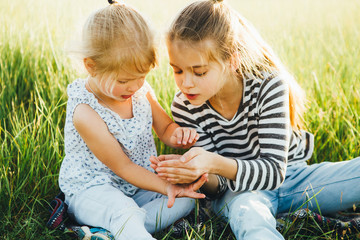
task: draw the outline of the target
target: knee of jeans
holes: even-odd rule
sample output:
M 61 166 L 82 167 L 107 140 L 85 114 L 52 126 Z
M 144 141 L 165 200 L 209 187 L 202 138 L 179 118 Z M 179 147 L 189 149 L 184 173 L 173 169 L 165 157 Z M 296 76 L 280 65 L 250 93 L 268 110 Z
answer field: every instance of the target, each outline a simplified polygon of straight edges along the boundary
M 146 213 L 147 212 L 143 209 L 138 207 L 128 207 L 130 208 L 125 208 L 118 211 L 115 211 L 111 213 L 111 219 L 120 218 L 126 218 L 137 217 L 145 221 Z
M 255 193 L 245 193 L 243 194 L 239 194 L 239 196 L 233 199 L 229 205 L 229 217 L 234 218 L 236 218 L 248 215 L 252 216 L 259 215 L 263 215 L 267 213 L 265 212 L 270 212 L 268 201 L 268 200 L 259 195 Z

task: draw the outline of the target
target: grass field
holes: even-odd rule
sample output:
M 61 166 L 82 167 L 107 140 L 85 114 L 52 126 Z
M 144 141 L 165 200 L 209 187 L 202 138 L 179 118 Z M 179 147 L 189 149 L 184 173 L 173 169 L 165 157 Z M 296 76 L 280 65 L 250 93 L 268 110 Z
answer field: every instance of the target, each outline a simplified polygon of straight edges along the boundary
M 57 181 L 59 169 L 64 153 L 64 143 L 63 132 L 66 102 L 66 85 L 77 77 L 83 75 L 70 61 L 64 49 L 76 40 L 76 33 L 81 26 L 85 17 L 93 10 L 106 5 L 106 1 L 92 0 L 71 1 L 67 0 L 56 1 L 34 0 L 0 0 L 0 239 L 71 239 L 61 232 L 48 230 L 45 226 L 48 215 L 48 202 L 58 191 Z M 360 156 L 360 2 L 356 0 L 339 1 L 335 0 L 259 0 L 245 1 L 233 0 L 228 2 L 252 22 L 258 29 L 266 40 L 271 44 L 307 93 L 309 109 L 305 116 L 307 129 L 315 134 L 315 151 L 310 163 L 326 161 L 340 161 Z M 152 1 L 133 0 L 129 2 L 142 12 L 153 24 L 158 33 L 159 49 L 161 60 L 158 68 L 150 73 L 148 80 L 155 90 L 160 102 L 168 112 L 171 101 L 176 90 L 167 61 L 162 35 L 174 15 L 190 1 L 179 0 L 165 1 L 156 0 Z M 302 233 L 299 228 L 290 228 L 285 234 L 286 239 L 336 239 L 330 230 L 321 230 L 311 224 L 302 227 L 306 234 Z M 215 219 L 209 223 L 206 235 L 202 232 L 195 232 L 191 235 L 182 239 L 234 239 L 229 232 L 216 232 L 214 225 L 218 224 Z M 168 153 L 173 151 L 158 143 L 158 152 Z M 155 237 L 162 239 L 170 239 L 164 232 Z

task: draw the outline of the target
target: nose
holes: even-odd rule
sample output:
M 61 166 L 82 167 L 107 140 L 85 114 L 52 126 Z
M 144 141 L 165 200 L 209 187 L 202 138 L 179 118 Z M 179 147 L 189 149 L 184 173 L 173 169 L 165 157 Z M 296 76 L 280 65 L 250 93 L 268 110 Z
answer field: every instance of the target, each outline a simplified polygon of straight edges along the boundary
M 140 89 L 143 84 L 143 81 L 133 80 L 135 81 L 130 81 L 128 87 L 127 86 L 127 91 L 131 92 L 132 93 L 136 92 L 139 88 Z
M 190 88 L 194 87 L 193 77 L 191 73 L 184 73 L 183 77 L 182 86 L 185 88 Z

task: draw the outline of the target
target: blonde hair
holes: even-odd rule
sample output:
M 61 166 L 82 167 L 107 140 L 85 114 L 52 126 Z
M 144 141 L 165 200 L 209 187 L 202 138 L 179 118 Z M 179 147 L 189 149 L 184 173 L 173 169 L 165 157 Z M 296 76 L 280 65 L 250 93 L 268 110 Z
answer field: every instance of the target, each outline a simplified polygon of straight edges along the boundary
M 228 60 L 236 63 L 238 75 L 240 79 L 250 76 L 263 79 L 263 72 L 278 72 L 286 76 L 285 79 L 289 85 L 289 102 L 290 118 L 291 124 L 295 131 L 303 127 L 302 114 L 304 110 L 304 92 L 292 76 L 288 72 L 274 53 L 270 46 L 264 41 L 252 25 L 244 18 L 240 14 L 233 10 L 220 0 L 206 0 L 204 1 L 197 1 L 184 8 L 172 24 L 167 34 L 167 39 L 168 43 L 178 40 L 188 42 L 189 45 L 209 40 L 216 46 L 207 48 L 209 60 L 214 60 L 221 64 Z
M 102 80 L 107 80 L 116 77 L 117 73 L 121 70 L 133 75 L 143 75 L 150 71 L 155 66 L 157 59 L 154 41 L 154 37 L 148 25 L 142 16 L 135 10 L 129 6 L 112 1 L 112 4 L 104 8 L 98 10 L 89 16 L 83 28 L 82 37 L 82 53 L 83 57 L 92 59 L 95 63 L 95 68 L 94 72 L 98 75 L 100 75 Z M 109 86 L 114 85 L 109 83 Z

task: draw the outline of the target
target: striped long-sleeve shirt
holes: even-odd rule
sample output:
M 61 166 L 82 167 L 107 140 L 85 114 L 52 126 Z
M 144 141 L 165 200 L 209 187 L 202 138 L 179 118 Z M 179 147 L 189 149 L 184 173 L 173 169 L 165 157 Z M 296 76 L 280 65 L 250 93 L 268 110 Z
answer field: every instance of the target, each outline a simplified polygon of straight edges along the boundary
M 305 161 L 311 157 L 313 149 L 313 135 L 304 131 L 297 133 L 291 129 L 289 114 L 289 90 L 288 85 L 280 75 L 265 74 L 263 79 L 254 79 L 250 78 L 243 81 L 243 96 L 238 111 L 232 119 L 228 120 L 219 114 L 208 101 L 202 105 L 196 106 L 191 104 L 181 92 L 176 94 L 171 108 L 174 120 L 181 126 L 196 129 L 200 137 L 195 146 L 202 147 L 206 150 L 217 153 L 225 157 L 233 158 L 237 161 L 238 169 L 235 181 L 227 180 L 228 187 L 233 191 L 262 190 L 272 190 L 278 188 L 284 180 L 287 165 L 301 161 Z M 220 178 L 220 182 L 227 183 Z

